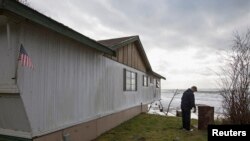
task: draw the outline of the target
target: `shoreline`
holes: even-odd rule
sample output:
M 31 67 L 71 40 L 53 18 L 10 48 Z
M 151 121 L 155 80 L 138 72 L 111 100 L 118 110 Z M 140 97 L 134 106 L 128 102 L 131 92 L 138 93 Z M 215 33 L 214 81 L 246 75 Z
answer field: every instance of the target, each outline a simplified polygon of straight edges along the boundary
M 169 110 L 168 115 L 167 112 L 166 108 L 161 111 L 160 108 L 161 107 L 158 101 L 156 101 L 154 102 L 153 103 L 148 105 L 148 112 L 146 113 L 151 114 L 152 114 L 164 116 L 169 116 L 178 117 L 177 115 L 177 111 L 181 111 L 182 110 L 177 107 L 176 108 L 174 107 L 170 107 Z M 219 113 L 214 112 L 214 120 L 219 120 L 223 119 L 223 115 Z M 198 119 L 198 109 L 194 114 L 191 109 L 191 119 Z

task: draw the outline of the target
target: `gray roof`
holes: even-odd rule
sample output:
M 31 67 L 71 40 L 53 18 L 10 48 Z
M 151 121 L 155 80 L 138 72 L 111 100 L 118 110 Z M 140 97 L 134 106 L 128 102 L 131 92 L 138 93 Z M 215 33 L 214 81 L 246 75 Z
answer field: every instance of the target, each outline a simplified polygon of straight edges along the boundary
M 111 49 L 99 43 L 94 40 L 87 37 L 56 21 L 42 14 L 31 8 L 20 3 L 15 0 L 0 0 L 0 14 L 5 13 L 14 14 L 22 17 L 33 22 L 43 26 L 47 28 L 57 32 L 63 35 L 73 39 L 83 44 L 100 51 L 111 55 L 115 55 L 115 52 Z

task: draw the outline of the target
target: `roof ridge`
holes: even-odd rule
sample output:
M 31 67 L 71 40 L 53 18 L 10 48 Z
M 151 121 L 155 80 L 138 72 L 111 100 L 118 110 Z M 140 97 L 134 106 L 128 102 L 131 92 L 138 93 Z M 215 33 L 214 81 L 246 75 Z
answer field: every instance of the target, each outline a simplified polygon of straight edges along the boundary
M 102 40 L 97 40 L 98 42 L 102 41 L 111 40 L 115 40 L 125 38 L 131 38 L 138 37 L 138 35 L 135 35 L 131 36 L 127 36 L 115 38 L 104 39 Z
M 119 43 L 113 45 L 110 47 L 114 47 L 122 44 L 128 42 L 128 41 L 138 37 L 140 36 L 130 36 L 132 37 L 128 37 L 128 39 L 124 40 Z M 126 38 L 125 36 L 124 38 Z

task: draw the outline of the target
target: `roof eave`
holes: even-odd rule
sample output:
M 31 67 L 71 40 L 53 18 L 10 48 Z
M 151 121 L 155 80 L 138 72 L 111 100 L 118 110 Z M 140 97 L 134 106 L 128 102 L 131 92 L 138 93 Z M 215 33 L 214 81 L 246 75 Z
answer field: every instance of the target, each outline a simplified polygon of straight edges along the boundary
M 43 26 L 59 33 L 63 35 L 73 39 L 88 46 L 96 49 L 100 51 L 111 55 L 115 55 L 115 51 L 87 37 L 56 21 L 22 4 L 13 0 L 0 0 L 0 11 L 4 11 L 5 10 L 25 18 L 35 23 L 39 24 Z
M 165 80 L 166 80 L 166 78 L 159 74 L 153 71 L 152 72 L 153 75 Z
M 142 53 L 144 60 L 145 58 L 146 64 L 147 65 L 149 70 L 152 71 L 152 68 L 150 64 L 145 51 L 139 38 L 139 35 L 137 38 L 137 42 L 139 43 L 140 49 Z

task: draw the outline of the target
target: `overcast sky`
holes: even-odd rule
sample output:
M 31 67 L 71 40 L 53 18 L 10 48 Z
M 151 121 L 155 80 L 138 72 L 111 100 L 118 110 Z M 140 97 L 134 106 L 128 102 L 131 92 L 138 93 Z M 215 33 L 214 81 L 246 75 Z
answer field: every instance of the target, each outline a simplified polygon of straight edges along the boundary
M 231 49 L 233 34 L 237 31 L 243 34 L 250 26 L 250 0 L 153 0 L 62 0 L 28 0 L 29 5 L 40 12 L 54 19 L 92 39 L 98 40 L 128 36 L 135 35 L 139 35 L 141 41 L 145 50 L 150 63 L 154 71 L 166 77 L 166 80 L 162 80 L 162 89 L 168 88 L 175 89 L 188 88 L 194 84 L 199 88 L 216 88 L 217 76 L 215 72 L 218 72 L 218 67 L 222 65 L 221 53 Z

